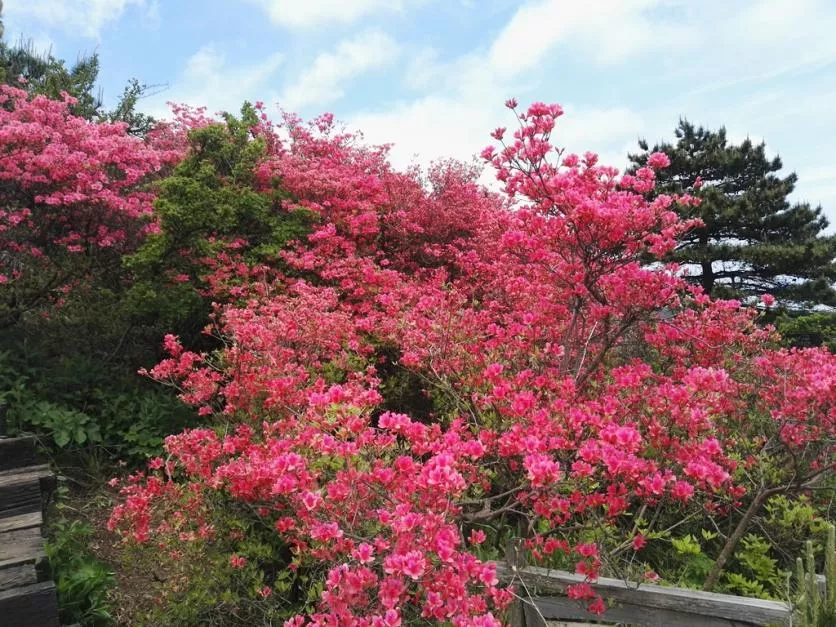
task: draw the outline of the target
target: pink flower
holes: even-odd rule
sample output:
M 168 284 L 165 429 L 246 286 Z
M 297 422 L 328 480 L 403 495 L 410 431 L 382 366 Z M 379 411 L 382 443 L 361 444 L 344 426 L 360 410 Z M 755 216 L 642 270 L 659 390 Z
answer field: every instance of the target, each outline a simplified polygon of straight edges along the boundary
M 402 570 L 404 574 L 415 580 L 419 579 L 424 574 L 426 567 L 426 560 L 420 552 L 416 551 L 412 551 L 404 555 Z
M 767 307 L 771 307 L 775 304 L 776 300 L 773 295 L 767 294 L 763 294 L 761 297 L 761 302 Z
M 684 481 L 677 481 L 671 490 L 672 497 L 682 501 L 688 501 L 694 495 L 694 489 L 692 485 Z
M 360 563 L 365 564 L 371 563 L 374 559 L 374 548 L 370 544 L 363 542 L 357 546 L 353 554 L 353 555 Z
M 237 555 L 232 555 L 230 558 L 230 565 L 234 568 L 239 569 L 243 569 L 247 563 L 247 559 L 245 557 Z
M 648 156 L 647 165 L 655 170 L 658 169 L 663 169 L 669 167 L 671 162 L 669 157 L 665 153 L 661 152 L 655 152 Z
M 484 531 L 477 529 L 472 529 L 469 538 L 470 543 L 474 545 L 480 545 L 485 541 L 487 537 Z
M 591 602 L 588 607 L 588 611 L 593 614 L 600 615 L 604 614 L 606 610 L 606 605 L 604 602 L 602 597 L 599 596 Z
M 308 491 L 303 493 L 301 497 L 302 502 L 307 510 L 313 510 L 317 508 L 322 502 L 322 498 L 319 493 L 313 492 Z

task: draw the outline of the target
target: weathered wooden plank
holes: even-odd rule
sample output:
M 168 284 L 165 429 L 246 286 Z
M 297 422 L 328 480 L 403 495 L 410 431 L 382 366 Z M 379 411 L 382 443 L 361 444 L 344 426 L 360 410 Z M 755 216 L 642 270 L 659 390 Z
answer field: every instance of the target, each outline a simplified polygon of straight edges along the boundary
M 49 473 L 47 467 L 39 466 L 34 466 L 15 473 L 3 473 L 0 477 L 0 519 L 40 511 L 42 506 L 42 493 L 41 482 Z
M 5 470 L 34 465 L 37 463 L 35 441 L 33 437 L 19 437 L 15 438 L 0 438 L 0 470 Z
M 31 512 L 5 518 L 0 518 L 0 533 L 13 530 L 31 527 L 38 527 L 42 525 L 43 521 L 41 511 Z
M 32 554 L 23 556 L 19 556 L 3 560 L 0 560 L 0 571 L 20 565 L 25 564 L 31 564 L 36 565 L 38 561 L 44 557 L 44 553 L 42 552 L 39 554 Z
M 635 584 L 609 578 L 600 578 L 592 587 L 606 599 L 635 606 L 682 612 L 735 621 L 742 618 L 754 625 L 785 624 L 789 623 L 790 609 L 785 603 L 677 588 L 671 588 L 650 584 Z M 568 587 L 585 581 L 585 577 L 571 573 L 534 567 L 517 568 L 513 573 L 506 564 L 497 564 L 497 570 L 501 580 L 512 581 L 514 573 L 525 582 L 529 590 L 544 595 L 564 595 Z
M 28 528 L 10 531 L 0 534 L 0 563 L 10 560 L 26 559 L 43 555 L 43 539 L 41 535 L 41 531 L 39 527 Z
M 595 620 L 603 623 L 637 625 L 644 627 L 753 627 L 759 624 L 748 621 L 744 615 L 738 621 L 721 618 L 704 616 L 688 612 L 680 612 L 662 609 L 628 605 L 610 607 L 604 614 L 599 616 L 586 611 L 582 603 L 567 598 L 547 597 L 539 597 L 532 600 L 534 605 L 526 603 L 525 607 L 526 627 L 545 627 L 546 621 L 559 619 L 568 620 Z
M 48 464 L 32 464 L 34 465 L 21 466 L 3 470 L 0 470 L 0 478 L 6 478 L 10 476 L 24 473 L 28 474 L 33 473 L 38 474 L 41 479 L 47 478 L 53 475 Z
M 37 573 L 33 562 L 14 565 L 4 569 L 0 569 L 0 591 L 32 584 L 37 582 Z
M 41 582 L 22 587 L 0 592 L 0 619 L 3 625 L 26 627 L 59 627 L 57 597 L 54 582 Z

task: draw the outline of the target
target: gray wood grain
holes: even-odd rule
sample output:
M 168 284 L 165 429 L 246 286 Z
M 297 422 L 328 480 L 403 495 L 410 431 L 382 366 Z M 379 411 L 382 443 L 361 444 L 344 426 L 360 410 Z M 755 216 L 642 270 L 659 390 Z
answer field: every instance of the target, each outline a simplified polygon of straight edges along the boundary
M 15 468 L 34 465 L 37 463 L 35 441 L 33 437 L 20 437 L 16 438 L 0 438 L 0 471 Z
M 41 526 L 43 521 L 41 510 L 4 518 L 0 518 L 0 533 L 17 529 Z
M 7 568 L 0 569 L 0 591 L 32 584 L 37 582 L 37 573 L 33 562 L 12 565 Z
M 13 472 L 3 472 L 0 476 L 0 518 L 8 518 L 40 511 L 42 506 L 42 482 L 52 476 L 47 466 L 32 466 Z
M 629 605 L 611 606 L 604 614 L 599 616 L 586 611 L 582 603 L 566 598 L 546 597 L 533 598 L 533 605 L 526 603 L 525 612 L 526 627 L 544 627 L 547 623 L 543 620 L 586 620 L 613 624 L 638 625 L 645 627 L 753 627 L 759 624 L 744 619 L 736 620 L 704 616 L 699 614 Z
M 7 532 L 0 534 L 0 563 L 12 560 L 27 560 L 32 557 L 37 558 L 43 555 L 43 539 L 41 535 L 41 531 L 39 527 L 34 527 L 30 528 L 22 529 Z
M 592 586 L 604 599 L 629 606 L 699 615 L 707 619 L 712 618 L 754 625 L 779 625 L 788 624 L 791 610 L 785 603 L 677 588 L 671 588 L 648 584 L 638 585 L 611 578 L 601 578 Z M 571 573 L 534 567 L 518 568 L 514 571 L 506 565 L 497 563 L 497 572 L 502 580 L 512 582 L 515 575 L 523 580 L 530 591 L 537 596 L 565 595 L 567 587 L 586 581 L 584 577 Z

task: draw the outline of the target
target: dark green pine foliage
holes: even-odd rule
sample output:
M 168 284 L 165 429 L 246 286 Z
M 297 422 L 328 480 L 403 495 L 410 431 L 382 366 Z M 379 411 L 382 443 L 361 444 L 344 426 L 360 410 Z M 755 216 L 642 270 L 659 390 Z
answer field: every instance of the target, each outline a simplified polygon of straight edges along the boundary
M 670 157 L 671 166 L 657 174 L 658 185 L 654 193 L 689 193 L 703 200 L 698 207 L 676 205 L 684 218 L 700 218 L 705 225 L 686 234 L 672 256 L 672 260 L 690 266 L 693 280 L 715 297 L 733 297 L 751 301 L 763 294 L 772 294 L 790 313 L 809 311 L 818 305 L 836 306 L 836 291 L 832 288 L 836 277 L 836 237 L 822 235 L 828 224 L 820 208 L 804 203 L 791 204 L 788 198 L 798 180 L 794 172 L 781 177 L 781 159 L 766 157 L 764 143 L 756 144 L 747 139 L 737 146 L 728 142 L 725 129 L 711 131 L 681 119 L 675 131 L 676 144 L 664 143 L 650 149 L 646 141 L 639 141 L 641 153 L 629 155 L 632 171 L 644 165 L 650 152 L 662 151 Z M 695 181 L 700 178 L 703 186 L 695 189 Z
M 154 93 L 160 86 L 143 84 L 136 79 L 131 79 L 126 86 L 114 109 L 108 110 L 104 107 L 101 90 L 96 86 L 99 72 L 99 55 L 82 56 L 69 68 L 64 61 L 53 56 L 50 51 L 42 52 L 36 50 L 32 42 L 24 40 L 12 44 L 3 39 L 2 4 L 0 0 L 0 83 L 10 84 L 25 90 L 32 96 L 43 95 L 52 99 L 60 99 L 63 91 L 79 101 L 71 108 L 74 114 L 92 121 L 125 122 L 128 126 L 128 131 L 133 135 L 144 136 L 157 124 L 155 119 L 137 110 L 140 100 Z
M 99 60 L 97 55 L 79 58 L 73 66 L 68 68 L 63 60 L 55 58 L 50 52 L 42 53 L 36 51 L 31 41 L 21 41 L 15 45 L 0 40 L 0 83 L 12 84 L 25 90 L 33 95 L 43 95 L 53 99 L 59 99 L 64 91 L 79 100 L 73 108 L 74 114 L 91 120 L 102 111 L 101 93 L 95 88 L 99 70 Z M 25 81 L 20 81 L 21 76 Z

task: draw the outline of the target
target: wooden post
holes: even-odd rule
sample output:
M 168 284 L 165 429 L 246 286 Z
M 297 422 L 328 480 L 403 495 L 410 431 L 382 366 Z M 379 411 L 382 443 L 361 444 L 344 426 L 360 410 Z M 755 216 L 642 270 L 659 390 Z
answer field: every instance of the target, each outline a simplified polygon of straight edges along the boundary
M 512 575 L 525 568 L 527 564 L 524 548 L 524 542 L 522 538 L 512 538 L 506 547 L 505 554 L 505 558 L 506 564 Z M 525 602 L 519 598 L 516 598 L 513 602 L 508 611 L 508 619 L 510 627 L 527 627 L 526 622 Z M 517 597 L 523 596 L 526 592 L 522 586 L 512 584 L 512 590 Z

